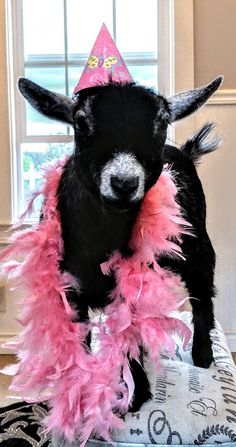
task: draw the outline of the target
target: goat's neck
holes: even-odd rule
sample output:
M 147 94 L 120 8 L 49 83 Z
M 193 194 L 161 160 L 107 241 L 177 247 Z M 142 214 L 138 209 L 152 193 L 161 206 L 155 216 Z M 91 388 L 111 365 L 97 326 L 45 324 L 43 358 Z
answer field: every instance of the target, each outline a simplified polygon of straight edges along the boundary
M 61 215 L 62 231 L 64 243 L 64 257 L 66 267 L 74 274 L 85 271 L 92 269 L 100 269 L 100 263 L 106 261 L 110 254 L 115 250 L 119 250 L 123 253 L 127 253 L 128 249 L 128 244 L 134 222 L 138 212 L 138 207 L 126 212 L 122 212 L 114 209 L 95 198 L 86 190 L 77 177 L 76 182 L 70 182 L 60 186 L 59 193 L 59 208 Z
M 101 269 L 100 264 L 106 261 L 113 251 L 118 250 L 127 255 L 128 249 L 128 244 L 134 222 L 138 212 L 138 207 L 127 212 L 120 212 L 105 204 L 99 200 L 94 198 L 85 188 L 83 184 L 78 177 L 78 172 L 71 168 L 72 160 L 67 166 L 59 186 L 58 193 L 58 207 L 61 217 L 62 233 L 64 244 L 64 257 L 60 267 L 67 270 L 79 279 L 80 289 L 80 294 L 84 295 L 78 303 L 77 295 L 73 292 L 70 293 L 70 299 L 81 311 L 81 307 L 105 307 L 110 292 L 115 285 L 114 281 L 114 277 L 103 275 Z
M 89 193 L 83 193 L 80 199 L 80 207 L 81 211 L 80 216 L 80 230 L 81 236 L 85 245 L 90 243 L 91 247 L 98 247 L 97 255 L 99 258 L 104 256 L 105 257 L 113 251 L 115 250 L 126 251 L 128 247 L 128 242 L 130 238 L 132 227 L 136 218 L 138 210 L 138 207 L 128 211 L 122 211 L 115 209 L 111 206 L 106 204 L 103 202 L 95 200 Z

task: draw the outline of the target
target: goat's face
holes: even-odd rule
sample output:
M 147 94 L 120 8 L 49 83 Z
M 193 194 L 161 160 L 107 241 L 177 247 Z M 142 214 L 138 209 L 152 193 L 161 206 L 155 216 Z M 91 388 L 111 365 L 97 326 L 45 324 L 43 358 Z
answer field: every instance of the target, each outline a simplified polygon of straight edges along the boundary
M 221 84 L 222 78 L 218 77 L 205 87 L 179 94 L 167 99 L 149 90 L 134 84 L 110 84 L 82 90 L 76 100 L 51 92 L 26 79 L 20 79 L 19 84 L 20 91 L 37 110 L 49 117 L 66 122 L 74 126 L 75 134 L 75 164 L 80 180 L 96 199 L 105 201 L 120 209 L 128 209 L 141 200 L 146 192 L 157 180 L 162 170 L 162 154 L 165 143 L 168 123 L 178 120 L 190 114 L 203 104 Z
M 89 89 L 80 96 L 74 110 L 74 121 L 76 148 L 76 159 L 80 176 L 86 185 L 96 196 L 118 208 L 126 209 L 141 200 L 146 192 L 156 181 L 162 169 L 162 152 L 166 137 L 169 113 L 168 104 L 166 100 L 141 87 L 129 84 L 123 85 L 112 84 L 99 88 Z

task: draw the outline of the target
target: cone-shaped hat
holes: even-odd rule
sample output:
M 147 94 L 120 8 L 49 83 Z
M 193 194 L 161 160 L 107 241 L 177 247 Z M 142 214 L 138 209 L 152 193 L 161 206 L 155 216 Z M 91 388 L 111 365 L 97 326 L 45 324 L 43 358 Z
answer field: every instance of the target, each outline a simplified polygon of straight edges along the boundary
M 125 64 L 121 55 L 106 26 L 103 24 L 94 45 L 86 65 L 79 81 L 73 93 L 77 94 L 81 90 L 90 87 L 107 83 L 111 80 L 122 83 L 125 82 L 132 82 L 133 80 Z

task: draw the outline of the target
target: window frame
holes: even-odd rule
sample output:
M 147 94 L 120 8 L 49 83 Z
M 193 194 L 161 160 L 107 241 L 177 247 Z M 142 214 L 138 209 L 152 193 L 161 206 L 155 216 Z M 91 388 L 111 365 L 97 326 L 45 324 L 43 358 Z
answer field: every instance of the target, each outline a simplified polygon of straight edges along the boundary
M 22 161 L 19 150 L 20 144 L 25 142 L 26 129 L 18 125 L 17 121 L 20 117 L 24 117 L 23 121 L 26 122 L 25 117 L 25 107 L 14 80 L 23 75 L 24 71 L 23 44 L 16 55 L 16 35 L 22 35 L 22 30 L 19 25 L 22 21 L 21 13 L 22 15 L 21 1 L 5 0 L 7 31 L 6 35 L 7 43 L 8 88 L 9 116 L 10 149 L 11 181 L 11 210 L 10 223 L 15 223 L 17 220 L 17 216 L 19 200 L 22 195 L 21 187 L 22 183 L 19 173 L 21 171 Z M 176 84 L 180 84 L 182 82 L 176 82 L 176 78 L 175 74 L 178 67 L 178 60 L 176 57 L 176 35 L 183 34 L 182 42 L 188 40 L 190 35 L 193 41 L 193 30 L 189 29 L 180 33 L 180 27 L 176 20 L 178 13 L 187 2 L 184 0 L 158 0 L 158 70 L 159 88 L 160 92 L 168 96 L 174 93 Z M 63 142 L 67 143 L 73 140 L 73 136 L 67 135 L 57 137 L 52 135 L 46 137 L 42 135 L 37 137 L 31 136 L 27 136 L 27 143 L 34 142 Z M 189 13 L 189 17 L 193 18 L 193 0 L 188 0 Z M 173 125 L 169 134 L 170 138 L 174 139 L 175 133 L 175 129 Z M 185 84 L 183 89 L 188 85 L 191 89 L 193 85 L 193 78 L 191 84 Z M 16 31 L 13 36 L 11 32 L 13 26 Z M 184 85 L 185 76 L 181 76 Z

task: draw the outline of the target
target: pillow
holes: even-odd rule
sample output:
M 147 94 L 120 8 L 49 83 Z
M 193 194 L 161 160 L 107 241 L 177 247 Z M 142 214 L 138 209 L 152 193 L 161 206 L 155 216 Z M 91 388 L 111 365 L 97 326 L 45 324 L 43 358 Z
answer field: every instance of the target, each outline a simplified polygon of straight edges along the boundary
M 151 384 L 153 399 L 143 405 L 139 412 L 129 413 L 125 416 L 125 425 L 123 429 L 113 433 L 115 445 L 123 447 L 134 445 L 139 446 L 157 444 L 162 446 L 171 445 L 209 445 L 224 444 L 228 447 L 236 443 L 236 369 L 221 326 L 217 321 L 215 328 L 211 333 L 213 344 L 214 362 L 208 370 L 193 366 L 191 354 L 192 339 L 189 343 L 185 352 L 181 349 L 181 344 L 176 338 L 176 349 L 174 357 L 170 358 L 166 352 L 161 353 L 163 367 L 157 374 L 153 365 L 146 361 L 145 367 Z M 54 433 L 52 447 L 70 447 L 79 446 L 78 441 L 72 445 L 58 438 Z M 87 443 L 88 447 L 110 446 L 111 444 L 98 440 L 91 440 Z M 183 312 L 177 317 L 182 319 L 191 327 L 191 312 Z

